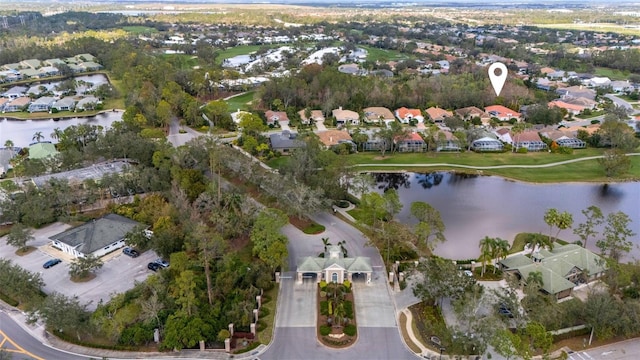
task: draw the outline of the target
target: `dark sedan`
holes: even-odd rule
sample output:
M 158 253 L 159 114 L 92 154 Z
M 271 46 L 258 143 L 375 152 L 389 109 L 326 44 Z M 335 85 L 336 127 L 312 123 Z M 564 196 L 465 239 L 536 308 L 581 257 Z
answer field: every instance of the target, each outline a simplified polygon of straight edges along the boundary
M 62 262 L 61 260 L 56 258 L 57 259 L 53 259 L 49 260 L 43 264 L 43 268 L 47 269 L 52 267 Z

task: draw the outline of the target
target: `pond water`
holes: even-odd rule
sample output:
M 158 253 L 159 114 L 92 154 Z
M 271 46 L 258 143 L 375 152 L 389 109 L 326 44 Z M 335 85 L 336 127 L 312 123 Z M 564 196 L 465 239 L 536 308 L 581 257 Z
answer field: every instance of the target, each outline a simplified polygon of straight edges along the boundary
M 59 128 L 63 130 L 70 126 L 85 124 L 99 125 L 107 129 L 116 121 L 121 121 L 123 112 L 119 111 L 107 111 L 92 117 L 78 117 L 55 120 L 51 119 L 39 120 L 12 120 L 0 117 L 0 147 L 4 146 L 6 140 L 11 140 L 16 147 L 25 147 L 34 142 L 33 137 L 36 132 L 40 132 L 44 137 L 43 141 L 58 142 L 50 137 L 54 129 Z
M 579 183 L 544 184 L 533 184 L 508 180 L 499 177 L 458 174 L 445 172 L 424 173 L 383 173 L 373 174 L 377 183 L 375 190 L 381 193 L 387 189 L 393 188 L 397 190 L 404 207 L 397 216 L 397 220 L 410 224 L 417 222 L 410 214 L 410 204 L 415 201 L 423 201 L 429 203 L 439 211 L 446 226 L 445 234 L 447 241 L 437 247 L 435 253 L 441 256 L 454 259 L 476 258 L 479 254 L 479 242 L 484 236 L 499 237 L 512 242 L 516 234 L 522 232 L 540 232 L 547 235 L 550 229 L 542 219 L 546 210 L 552 208 L 573 213 L 574 226 L 586 220 L 580 211 L 592 205 L 600 207 L 605 215 L 611 212 L 623 211 L 632 218 L 631 229 L 636 235 L 631 238 L 635 245 L 630 257 L 640 258 L 640 184 L 636 182 L 601 184 Z M 559 237 L 569 241 L 580 240 L 570 229 L 561 232 Z M 590 238 L 588 248 L 596 249 L 594 240 Z

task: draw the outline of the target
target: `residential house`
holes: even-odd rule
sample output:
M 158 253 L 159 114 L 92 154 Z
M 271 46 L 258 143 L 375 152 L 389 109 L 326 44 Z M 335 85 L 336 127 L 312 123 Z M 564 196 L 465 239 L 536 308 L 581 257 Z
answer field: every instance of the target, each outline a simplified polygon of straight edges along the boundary
M 324 122 L 325 118 L 321 110 L 311 110 L 309 119 L 306 116 L 306 111 L 301 109 L 298 113 L 301 119 L 302 124 L 308 125 L 312 123 L 320 122 Z
M 40 69 L 38 68 L 42 67 L 42 62 L 38 59 L 28 59 L 20 62 L 20 65 L 25 68 L 36 69 Z
M 53 59 L 48 59 L 44 60 L 44 64 L 48 66 L 53 66 L 65 64 L 66 63 L 62 60 L 58 58 L 51 58 Z
M 81 62 L 83 63 L 79 64 L 83 69 L 85 71 L 96 71 L 102 69 L 103 67 L 102 65 L 94 62 Z
M 22 79 L 35 79 L 40 78 L 40 74 L 39 70 L 34 69 L 30 68 L 27 68 L 19 70 L 21 75 Z
M 516 149 L 525 148 L 529 151 L 540 151 L 548 149 L 546 143 L 542 141 L 539 135 L 537 130 L 528 130 L 518 134 L 511 134 L 514 141 L 513 145 Z
M 56 76 L 60 74 L 60 72 L 58 68 L 53 66 L 46 66 L 39 69 L 38 70 L 38 76 L 41 78 L 47 77 Z
M 549 108 L 557 107 L 558 108 L 565 109 L 569 115 L 570 114 L 577 115 L 581 113 L 586 107 L 580 105 L 568 103 L 564 101 L 560 100 L 555 100 L 548 103 Z
M 575 98 L 585 98 L 591 100 L 595 100 L 596 96 L 596 91 L 583 86 L 572 86 L 564 88 L 559 88 L 555 91 L 560 95 L 561 95 L 562 99 L 566 101 L 566 99 L 570 97 Z
M 54 85 L 48 84 L 38 84 L 32 86 L 26 91 L 26 95 L 32 97 L 37 97 L 42 95 L 54 89 Z
M 19 97 L 14 99 L 4 105 L 3 112 L 18 112 L 22 111 L 26 108 L 27 108 L 31 100 L 29 97 L 26 97 L 22 96 L 24 97 Z
M 490 124 L 491 117 L 488 113 L 474 106 L 469 106 L 471 107 L 467 107 L 455 110 L 455 114 L 465 121 L 469 121 L 474 118 L 480 118 L 482 124 L 486 126 Z
M 611 85 L 613 91 L 617 93 L 622 93 L 633 92 L 635 89 L 633 85 L 627 80 L 625 81 L 613 81 L 610 83 L 610 87 Z
M 355 125 L 359 125 L 360 119 L 358 113 L 354 111 L 342 109 L 342 106 L 337 109 L 332 110 L 332 115 L 336 120 L 337 125 L 348 125 L 346 124 Z
M 480 152 L 499 152 L 504 150 L 504 146 L 502 142 L 494 138 L 487 136 L 478 139 L 473 141 L 471 147 L 473 151 Z
M 5 105 L 13 100 L 6 98 L 1 97 L 3 98 L 0 98 L 0 112 L 3 112 L 4 110 Z
M 32 159 L 45 159 L 43 158 L 53 157 L 59 153 L 55 148 L 55 146 L 50 142 L 39 142 L 33 144 L 29 146 L 29 158 Z
M 542 291 L 559 299 L 565 298 L 571 295 L 572 290 L 575 286 L 593 281 L 603 276 L 606 270 L 606 263 L 601 257 L 578 245 L 574 244 L 560 245 L 556 243 L 552 250 L 542 249 L 528 257 L 523 254 L 507 257 L 499 262 L 504 272 L 514 273 L 524 284 L 531 273 L 538 272 L 542 274 Z
M 29 104 L 28 110 L 30 113 L 35 112 L 42 112 L 49 111 L 53 105 L 56 101 L 56 99 L 52 97 L 46 96 L 38 98 Z
M 339 130 L 329 130 L 321 132 L 316 133 L 322 143 L 327 149 L 343 143 L 349 143 L 355 145 L 351 136 L 347 131 Z
M 265 112 L 265 114 L 267 125 L 277 125 L 281 122 L 285 122 L 287 124 L 289 123 L 289 119 L 286 113 L 287 112 L 279 111 L 275 111 L 269 110 Z
M 485 107 L 485 111 L 491 116 L 496 118 L 501 121 L 508 121 L 514 118 L 520 121 L 522 117 L 520 113 L 501 105 L 493 105 Z
M 75 56 L 75 61 L 76 59 L 77 63 L 88 62 L 95 62 L 96 60 L 95 56 L 91 55 L 93 54 L 86 53 L 82 53 L 84 54 L 79 54 Z
M 424 118 L 420 110 L 421 109 L 409 109 L 405 107 L 401 107 L 394 112 L 399 121 L 404 124 L 408 124 L 411 120 L 415 120 L 419 123 L 424 123 Z
M 598 87 L 605 87 L 610 85 L 611 84 L 611 80 L 607 77 L 593 77 L 587 81 L 587 85 L 591 87 L 597 88 Z
M 13 86 L 2 94 L 3 97 L 11 99 L 14 99 L 25 96 L 28 89 L 27 87 L 23 86 Z
M 429 117 L 432 121 L 437 123 L 439 122 L 443 122 L 445 118 L 453 116 L 453 112 L 449 111 L 436 107 L 431 107 L 425 110 L 425 111 Z
M 297 139 L 297 133 L 288 130 L 284 130 L 280 133 L 270 134 L 270 146 L 272 150 L 284 155 L 290 154 L 293 150 L 301 148 L 307 144 L 304 141 Z
M 566 97 L 562 97 L 562 101 L 563 101 L 568 104 L 575 104 L 573 105 L 583 106 L 585 109 L 596 110 L 599 103 L 595 101 L 584 97 L 570 97 L 564 96 Z
M 436 134 L 436 151 L 440 152 L 443 151 L 461 151 L 460 140 L 453 135 L 450 131 L 442 130 Z
M 65 97 L 63 98 L 58 100 L 52 105 L 52 109 L 54 109 L 57 111 L 73 111 L 75 108 L 76 100 L 72 97 Z
M 296 270 L 297 274 L 297 281 L 302 282 L 306 279 L 313 279 L 317 282 L 323 281 L 337 283 L 342 283 L 347 280 L 351 282 L 356 281 L 361 281 L 369 283 L 371 281 L 372 269 L 370 258 L 366 257 L 346 257 L 340 246 L 336 245 L 328 245 L 323 257 L 307 257 L 300 259 Z
M 395 121 L 395 118 L 393 114 L 388 108 L 382 107 L 370 107 L 363 109 L 364 117 L 364 121 L 368 123 L 378 123 L 383 122 L 386 124 L 388 124 Z
M 408 134 L 404 137 L 394 139 L 395 146 L 398 152 L 424 152 L 426 148 L 426 143 L 422 137 L 417 133 L 413 132 Z
M 72 228 L 50 237 L 52 246 L 76 258 L 90 256 L 100 257 L 121 248 L 125 246 L 125 238 L 129 232 L 142 225 L 135 221 L 116 214 L 108 214 L 102 217 Z
M 553 127 L 549 126 L 539 130 L 539 133 L 541 136 L 556 142 L 557 145 L 570 148 L 576 149 L 585 148 L 587 143 L 575 137 L 572 132 L 568 131 L 564 128 L 556 129 Z
M 83 98 L 76 103 L 76 110 L 81 110 L 79 111 L 88 110 L 94 110 L 98 104 L 101 104 L 101 101 L 97 98 L 93 96 L 88 96 Z
M 512 144 L 513 142 L 512 136 L 509 128 L 504 128 L 504 127 L 498 129 L 494 131 L 494 133 L 498 138 L 498 139 L 504 143 L 508 144 Z
M 0 71 L 0 82 L 4 83 L 7 82 L 12 82 L 20 80 L 22 77 L 19 71 L 15 70 L 4 70 Z

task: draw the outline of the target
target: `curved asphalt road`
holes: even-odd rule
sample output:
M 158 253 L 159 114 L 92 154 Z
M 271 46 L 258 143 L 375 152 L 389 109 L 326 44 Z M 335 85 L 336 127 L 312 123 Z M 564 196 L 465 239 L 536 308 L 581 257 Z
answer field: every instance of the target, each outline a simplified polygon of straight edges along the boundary
M 13 354 L 15 359 L 41 359 L 54 360 L 58 359 L 71 360 L 84 360 L 92 358 L 64 352 L 59 350 L 45 345 L 32 335 L 26 331 L 11 317 L 0 309 L 0 331 L 7 337 L 16 343 L 27 352 Z

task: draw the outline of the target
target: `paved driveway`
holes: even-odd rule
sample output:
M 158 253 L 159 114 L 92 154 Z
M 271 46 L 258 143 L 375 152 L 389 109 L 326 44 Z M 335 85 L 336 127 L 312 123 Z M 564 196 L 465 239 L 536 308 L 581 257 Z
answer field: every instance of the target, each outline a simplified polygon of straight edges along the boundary
M 276 327 L 273 341 L 265 352 L 257 356 L 261 360 L 333 359 L 355 360 L 364 359 L 416 359 L 417 355 L 410 352 L 403 343 L 396 325 L 393 301 L 386 284 L 386 277 L 381 267 L 382 261 L 377 249 L 366 246 L 367 239 L 356 229 L 329 213 L 322 213 L 312 217 L 315 221 L 325 226 L 326 232 L 316 235 L 307 235 L 291 225 L 283 227 L 282 232 L 289 237 L 290 271 L 285 274 L 286 278 L 281 282 L 276 319 Z M 354 282 L 354 294 L 359 336 L 357 342 L 347 349 L 334 349 L 325 347 L 317 341 L 316 328 L 316 286 L 313 282 L 298 284 L 295 280 L 295 259 L 299 257 L 314 256 L 323 251 L 322 237 L 328 237 L 333 245 L 344 239 L 350 256 L 371 256 L 374 272 L 371 284 Z
M 91 303 L 88 309 L 95 309 L 100 300 L 107 301 L 111 298 L 110 294 L 123 292 L 134 287 L 136 281 L 144 281 L 152 272 L 146 268 L 147 263 L 158 258 L 154 251 L 148 251 L 135 258 L 128 257 L 119 250 L 103 257 L 104 266 L 96 271 L 96 278 L 90 281 L 82 283 L 75 283 L 71 281 L 68 272 L 71 259 L 68 255 L 59 250 L 52 248 L 49 244 L 48 236 L 56 234 L 67 229 L 69 225 L 61 223 L 55 223 L 34 231 L 35 240 L 27 244 L 38 248 L 26 256 L 16 256 L 14 247 L 7 245 L 4 236 L 0 241 L 0 257 L 11 260 L 25 269 L 42 275 L 45 285 L 43 290 L 47 293 L 55 291 L 70 296 L 77 295 L 82 303 Z M 53 258 L 60 258 L 64 262 L 48 269 L 43 269 L 42 264 Z

